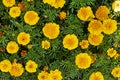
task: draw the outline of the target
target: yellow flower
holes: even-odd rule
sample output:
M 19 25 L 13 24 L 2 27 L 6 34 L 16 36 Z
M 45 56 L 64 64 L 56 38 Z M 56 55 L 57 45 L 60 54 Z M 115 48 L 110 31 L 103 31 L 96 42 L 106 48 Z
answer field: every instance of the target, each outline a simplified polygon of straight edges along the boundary
M 88 48 L 89 44 L 88 40 L 83 40 L 78 44 L 80 45 L 82 49 L 84 49 Z
M 120 68 L 116 67 L 112 70 L 111 75 L 112 73 L 113 77 L 118 78 L 116 77 L 120 77 Z
M 11 7 L 9 13 L 10 16 L 14 18 L 19 17 L 21 13 L 20 7 Z
M 63 11 L 59 13 L 59 16 L 60 20 L 64 20 L 66 17 L 66 13 Z
M 115 61 L 120 55 L 120 54 L 116 53 L 114 56 Z
M 23 64 L 17 63 L 15 62 L 17 61 L 14 61 L 11 68 L 9 72 L 11 76 L 13 76 L 17 77 L 22 75 L 24 71 L 24 69 L 22 65 Z
M 63 43 L 63 47 L 69 49 L 67 50 L 72 50 L 78 47 L 78 39 L 76 35 L 74 34 L 69 34 L 65 36 L 62 43 Z
M 95 17 L 92 11 L 90 6 L 86 6 L 88 7 L 83 7 L 78 10 L 77 14 L 78 18 L 84 21 L 86 21 L 90 20 Z
M 109 48 L 107 51 L 107 55 L 112 58 L 113 57 L 117 54 L 117 51 L 112 48 Z
M 6 60 L 1 61 L 0 64 L 0 70 L 3 72 L 9 72 L 9 71 L 11 68 L 11 62 L 10 61 L 6 59 Z
M 77 55 L 75 59 L 75 62 L 78 67 L 78 68 L 85 69 L 90 67 L 92 59 L 91 58 L 87 53 L 81 53 Z
M 13 7 L 11 6 L 15 5 L 15 0 L 2 0 L 2 3 L 7 7 Z
M 27 2 L 30 2 L 34 0 L 32 0 L 27 0 Z
M 89 34 L 88 39 L 89 43 L 92 45 L 96 46 L 100 45 L 100 42 L 101 44 L 104 36 L 101 34 L 96 34 L 98 35 L 93 34 Z
M 62 8 L 64 5 L 66 1 L 64 0 L 43 0 L 44 3 L 47 3 L 53 7 L 58 8 Z
M 103 31 L 104 33 L 109 35 L 113 33 L 117 30 L 117 21 L 115 20 L 109 19 L 107 19 L 103 21 Z
M 19 48 L 18 44 L 14 41 L 10 41 L 10 43 L 9 41 L 6 48 L 8 53 L 12 54 L 17 53 L 17 52 L 19 49 Z
M 30 25 L 34 25 L 38 22 L 40 18 L 36 12 L 34 11 L 27 11 L 24 16 L 24 19 L 25 23 L 29 24 Z
M 97 20 L 93 20 L 89 23 L 88 27 L 88 31 L 93 34 L 100 34 L 102 32 L 103 28 L 103 26 L 101 22 Z
M 19 44 L 26 45 L 30 42 L 30 34 L 23 32 L 22 32 L 18 34 L 17 40 Z
M 105 6 L 99 6 L 95 14 L 97 19 L 101 20 L 101 21 L 108 18 L 108 14 L 110 13 L 109 9 Z
M 47 49 L 49 49 L 50 45 L 50 42 L 46 40 L 44 41 L 42 41 L 42 48 Z
M 38 77 L 38 80 L 49 80 L 48 77 L 49 73 L 48 75 L 48 72 L 43 71 L 39 73 L 37 77 Z
M 61 70 L 60 72 L 57 68 L 56 70 L 53 71 L 53 70 L 50 71 L 49 78 L 48 80 L 62 80 Z
M 57 38 L 60 32 L 59 28 L 60 28 L 58 24 L 54 23 L 53 23 L 49 22 L 51 23 L 46 23 L 42 30 L 44 35 L 48 38 L 51 39 L 53 39 Z
M 38 66 L 39 65 L 35 62 L 31 60 L 29 60 L 26 64 L 25 68 L 27 72 L 28 71 L 29 73 L 33 73 L 37 71 L 36 70 Z
M 90 75 L 89 80 L 104 80 L 104 78 L 101 72 L 97 71 L 98 72 L 94 72 Z
M 112 4 L 112 9 L 116 12 L 120 11 L 120 0 L 115 0 Z

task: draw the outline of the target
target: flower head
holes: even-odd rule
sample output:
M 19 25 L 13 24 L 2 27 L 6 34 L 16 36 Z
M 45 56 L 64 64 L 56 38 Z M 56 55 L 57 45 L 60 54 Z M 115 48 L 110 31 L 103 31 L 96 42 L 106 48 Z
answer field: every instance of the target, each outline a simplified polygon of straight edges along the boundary
M 11 6 L 15 5 L 15 0 L 2 0 L 2 3 L 5 5 L 3 6 L 9 7 L 13 7 Z
M 87 53 L 81 53 L 77 55 L 75 59 L 75 62 L 78 67 L 78 68 L 85 69 L 90 67 L 92 59 L 91 58 Z
M 88 40 L 83 40 L 78 44 L 80 45 L 82 49 L 84 49 L 88 48 L 89 44 Z
M 23 32 L 22 32 L 18 34 L 17 40 L 19 44 L 26 45 L 30 42 L 30 34 Z
M 90 75 L 89 80 L 104 80 L 104 78 L 101 72 L 97 71 L 98 72 L 94 72 Z
M 49 49 L 50 45 L 50 42 L 46 40 L 44 41 L 42 41 L 42 48 L 47 49 Z
M 101 22 L 97 20 L 93 20 L 89 23 L 88 27 L 88 31 L 93 34 L 100 34 L 102 32 L 103 28 L 103 26 Z
M 24 19 L 25 23 L 29 24 L 30 25 L 34 25 L 38 22 L 40 18 L 36 12 L 34 11 L 27 11 L 24 16 Z
M 57 68 L 56 70 L 52 71 L 54 70 L 51 70 L 49 76 L 49 80 L 62 80 L 61 70 L 60 72 Z
M 90 6 L 86 6 L 88 7 L 83 7 L 78 10 L 77 14 L 78 18 L 84 21 L 86 21 L 90 20 L 95 17 L 92 11 Z
M 112 71 L 111 74 L 114 76 L 112 77 L 118 78 L 116 77 L 120 77 L 120 68 L 119 67 L 115 67 Z
M 51 39 L 53 39 L 57 38 L 60 32 L 59 28 L 60 28 L 58 24 L 54 23 L 53 23 L 49 22 L 51 23 L 46 23 L 42 30 L 44 35 L 48 38 Z
M 63 11 L 59 13 L 59 16 L 60 20 L 64 20 L 66 17 L 66 13 Z
M 11 68 L 11 62 L 10 61 L 6 59 L 6 60 L 1 61 L 0 64 L 0 70 L 3 72 L 9 72 L 9 71 Z
M 39 73 L 37 77 L 38 77 L 38 80 L 48 80 L 48 74 L 49 76 L 48 72 L 44 71 L 43 71 Z
M 113 33 L 117 30 L 117 24 L 116 20 L 108 19 L 107 19 L 103 21 L 103 31 L 104 33 L 109 35 Z
M 74 34 L 69 34 L 65 36 L 62 43 L 63 43 L 63 47 L 69 49 L 67 50 L 72 50 L 78 47 L 78 39 L 76 35 Z
M 43 0 L 44 3 L 48 3 L 50 5 L 55 8 L 62 8 L 64 5 L 66 1 L 64 0 Z
M 20 9 L 21 10 L 22 10 L 27 6 L 25 4 L 21 3 L 19 3 L 18 6 Z
M 28 71 L 29 73 L 33 73 L 37 71 L 36 70 L 38 66 L 39 65 L 35 62 L 31 60 L 29 60 L 26 64 L 25 68 L 27 72 Z
M 111 58 L 115 56 L 117 53 L 117 51 L 112 48 L 109 48 L 107 51 L 107 55 L 111 57 Z
M 21 13 L 20 7 L 11 7 L 9 13 L 10 16 L 14 18 L 19 17 Z
M 105 37 L 101 34 L 96 34 L 98 35 L 93 34 L 89 34 L 88 37 L 88 39 L 89 43 L 95 46 L 101 45 L 99 44 L 102 43 L 103 37 Z
M 13 76 L 17 77 L 22 75 L 24 71 L 24 69 L 22 65 L 23 64 L 17 63 L 15 62 L 17 61 L 14 61 L 11 68 L 9 72 L 11 76 Z
M 14 41 L 10 41 L 10 43 L 9 41 L 6 48 L 8 53 L 12 54 L 17 53 L 17 52 L 19 49 L 19 48 L 18 44 Z
M 115 0 L 112 4 L 112 9 L 116 12 L 120 11 L 120 0 Z
M 97 19 L 101 20 L 102 22 L 103 20 L 108 18 L 108 14 L 110 13 L 109 9 L 105 6 L 99 6 L 95 14 Z

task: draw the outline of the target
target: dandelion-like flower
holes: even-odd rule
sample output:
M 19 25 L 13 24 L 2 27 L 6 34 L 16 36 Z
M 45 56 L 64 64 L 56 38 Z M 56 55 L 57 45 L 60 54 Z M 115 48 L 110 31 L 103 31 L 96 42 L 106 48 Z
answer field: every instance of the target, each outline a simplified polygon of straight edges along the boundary
M 78 10 L 77 15 L 79 19 L 84 21 L 88 21 L 94 18 L 95 17 L 90 6 L 86 6 L 88 7 L 83 7 Z
M 49 73 L 48 75 L 48 72 L 44 71 L 42 71 L 37 75 L 38 79 L 39 80 L 49 80 L 48 77 Z
M 89 80 L 104 80 L 104 78 L 101 72 L 97 71 L 98 72 L 94 72 L 90 75 Z
M 89 44 L 88 40 L 83 40 L 78 44 L 80 45 L 82 49 L 84 49 L 88 48 Z
M 63 47 L 69 49 L 67 50 L 72 50 L 78 47 L 78 39 L 76 35 L 74 34 L 69 34 L 65 36 L 62 43 L 63 43 Z
M 114 76 L 112 77 L 119 78 L 120 76 L 120 68 L 118 67 L 114 67 L 116 68 L 112 69 L 111 74 Z
M 0 70 L 3 72 L 9 72 L 9 71 L 11 68 L 11 62 L 7 59 L 0 62 Z
M 53 70 L 50 71 L 49 78 L 48 80 L 62 80 L 61 70 L 60 72 L 57 68 L 56 70 L 53 71 Z
M 115 0 L 112 4 L 112 9 L 116 12 L 120 11 L 120 0 Z
M 112 48 L 109 48 L 107 51 L 107 55 L 111 57 L 111 58 L 115 56 L 117 53 L 117 51 Z
M 9 13 L 10 16 L 14 18 L 19 17 L 21 13 L 20 7 L 11 7 Z
M 96 18 L 102 21 L 103 21 L 103 20 L 108 18 L 108 14 L 110 13 L 109 9 L 105 6 L 99 6 L 95 14 Z
M 60 20 L 64 20 L 66 17 L 66 13 L 63 11 L 59 13 L 59 16 Z
M 93 20 L 89 23 L 88 27 L 88 31 L 93 34 L 100 34 L 103 30 L 103 26 L 101 22 L 97 20 Z
M 44 35 L 48 38 L 50 39 L 54 39 L 57 38 L 60 32 L 59 28 L 61 27 L 57 24 L 55 23 L 53 23 L 49 22 L 51 23 L 46 23 L 42 30 Z
M 27 72 L 32 73 L 36 72 L 36 70 L 38 66 L 39 65 L 35 62 L 31 60 L 29 60 L 26 64 L 25 68 Z
M 90 67 L 92 59 L 91 58 L 87 53 L 81 53 L 77 55 L 75 59 L 75 62 L 78 67 L 78 68 L 85 69 Z
M 30 42 L 30 34 L 24 32 L 20 32 L 17 37 L 17 40 L 19 44 L 26 45 Z
M 90 44 L 96 46 L 100 45 L 100 42 L 101 44 L 104 36 L 101 34 L 96 34 L 98 35 L 93 34 L 89 34 L 88 36 L 88 40 Z
M 103 21 L 103 31 L 104 33 L 109 35 L 113 33 L 117 30 L 117 21 L 115 20 L 109 19 L 107 19 Z
M 38 22 L 40 18 L 37 13 L 38 12 L 32 11 L 27 11 L 24 16 L 24 19 L 25 23 L 29 24 L 30 25 L 34 25 Z
M 19 49 L 19 48 L 18 44 L 14 41 L 9 41 L 11 42 L 8 42 L 6 49 L 8 53 L 12 54 L 17 53 L 17 52 Z
M 46 40 L 44 41 L 42 41 L 42 48 L 47 49 L 49 49 L 50 45 L 50 42 Z
M 5 5 L 3 6 L 9 7 L 13 7 L 11 6 L 15 5 L 15 0 L 2 0 L 2 3 Z

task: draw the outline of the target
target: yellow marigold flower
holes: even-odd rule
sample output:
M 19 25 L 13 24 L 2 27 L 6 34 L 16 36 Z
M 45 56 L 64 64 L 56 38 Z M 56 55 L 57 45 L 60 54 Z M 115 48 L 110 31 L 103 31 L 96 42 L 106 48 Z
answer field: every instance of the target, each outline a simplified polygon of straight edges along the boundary
M 115 20 L 109 19 L 107 19 L 103 21 L 103 31 L 104 33 L 109 35 L 113 33 L 117 30 L 117 21 Z
M 115 0 L 112 4 L 112 9 L 116 12 L 120 11 L 120 0 Z
M 78 10 L 77 14 L 78 18 L 84 21 L 86 21 L 90 20 L 95 17 L 92 11 L 90 6 L 86 6 L 88 7 L 83 7 Z
M 23 32 L 22 32 L 18 34 L 17 40 L 19 44 L 26 45 L 30 42 L 30 34 Z
M 120 54 L 116 53 L 114 56 L 115 61 L 120 55 Z
M 88 48 L 89 44 L 88 40 L 83 40 L 78 44 L 80 45 L 82 49 L 84 49 Z
M 38 66 L 39 65 L 35 62 L 31 60 L 29 60 L 26 64 L 25 68 L 27 72 L 28 71 L 29 73 L 33 73 L 37 71 L 36 70 Z
M 10 16 L 14 18 L 19 17 L 21 13 L 20 7 L 11 7 L 9 13 Z
M 27 0 L 27 2 L 30 2 L 34 0 L 32 0 Z
M 62 80 L 61 70 L 60 72 L 57 68 L 56 70 L 52 71 L 54 70 L 51 70 L 49 76 L 49 80 Z
M 15 60 L 14 63 L 13 63 L 11 68 L 9 72 L 11 76 L 13 76 L 18 77 L 22 75 L 24 71 L 24 69 L 22 65 L 23 64 L 18 63 L 17 64 Z
M 19 49 L 19 48 L 18 44 L 14 41 L 9 41 L 11 42 L 8 42 L 6 49 L 8 53 L 12 54 L 17 53 L 17 52 Z
M 98 72 L 94 72 L 90 75 L 89 80 L 104 80 L 104 78 L 101 72 L 97 71 Z
M 66 17 L 66 13 L 63 11 L 59 13 L 59 16 L 60 20 L 64 20 Z
M 112 58 L 113 57 L 117 54 L 117 51 L 112 48 L 109 48 L 107 51 L 107 55 Z
M 114 75 L 112 76 L 116 78 L 120 77 L 120 68 L 119 67 L 115 67 L 112 71 L 111 74 Z
M 27 11 L 24 16 L 24 19 L 25 23 L 29 24 L 30 25 L 34 25 L 38 22 L 40 18 L 36 12 L 34 11 Z
M 15 5 L 15 0 L 2 0 L 2 3 L 5 5 L 3 6 L 9 7 L 13 7 L 11 6 Z
M 46 71 L 48 70 L 48 67 L 46 66 L 44 66 L 43 70 Z
M 9 71 L 11 68 L 11 62 L 10 61 L 6 59 L 6 60 L 1 61 L 0 64 L 0 70 L 3 72 L 9 72 Z
M 46 23 L 42 30 L 44 35 L 48 38 L 51 39 L 53 39 L 57 38 L 60 32 L 59 28 L 60 28 L 58 24 L 54 23 L 53 23 L 49 22 L 51 23 Z
M 75 59 L 75 62 L 78 67 L 78 68 L 85 69 L 90 67 L 92 59 L 91 58 L 87 53 L 81 53 L 77 55 Z
M 64 5 L 66 1 L 64 0 L 43 0 L 44 3 L 48 3 L 50 5 L 55 8 L 62 8 Z
M 108 14 L 110 13 L 109 9 L 105 6 L 99 6 L 95 14 L 97 19 L 101 20 L 101 21 L 108 18 Z
M 96 46 L 100 45 L 100 42 L 101 44 L 104 36 L 101 34 L 96 34 L 98 35 L 93 34 L 89 34 L 88 39 L 89 43 L 92 45 Z
M 42 48 L 47 49 L 49 49 L 50 45 L 50 42 L 46 40 L 44 41 L 42 41 Z
M 72 50 L 78 47 L 78 39 L 76 35 L 74 34 L 69 34 L 65 36 L 62 43 L 63 43 L 63 47 L 69 49 L 67 50 Z
M 102 32 L 103 28 L 103 26 L 101 22 L 97 20 L 93 20 L 89 23 L 88 27 L 88 31 L 93 34 L 100 34 Z
M 49 74 L 47 73 L 49 72 L 43 71 L 39 73 L 37 77 L 38 77 L 38 80 L 49 80 L 48 77 Z

